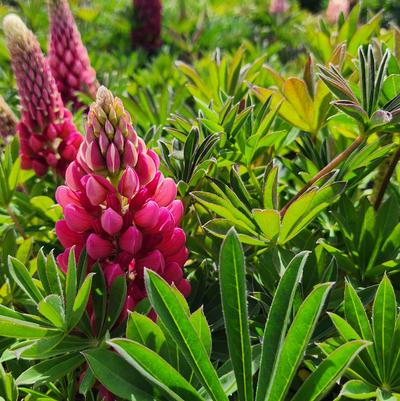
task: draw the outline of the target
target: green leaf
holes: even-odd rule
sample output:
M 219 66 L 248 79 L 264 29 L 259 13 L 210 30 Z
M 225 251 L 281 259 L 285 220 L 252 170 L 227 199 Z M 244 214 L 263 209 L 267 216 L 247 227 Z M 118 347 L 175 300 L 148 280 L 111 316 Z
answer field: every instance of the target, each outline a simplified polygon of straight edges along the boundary
M 190 316 L 190 320 L 192 324 L 199 336 L 205 349 L 209 355 L 211 355 L 212 347 L 212 338 L 210 329 L 206 318 L 204 313 L 203 308 L 199 308 Z
M 6 372 L 1 364 L 0 365 L 0 399 L 4 400 L 5 401 L 16 401 L 20 398 L 18 397 L 19 393 L 18 388 L 13 377 L 11 372 Z
M 107 343 L 130 364 L 135 367 L 138 371 L 150 381 L 159 387 L 174 400 L 178 401 L 193 400 L 204 400 L 198 394 L 195 388 L 170 365 L 155 352 L 138 343 L 131 340 L 123 339 L 112 339 Z
M 127 290 L 126 277 L 122 275 L 115 278 L 112 283 L 108 300 L 108 304 L 106 318 L 106 323 L 105 328 L 110 329 L 114 326 L 120 315 L 123 307 L 125 303 Z
M 262 240 L 262 237 L 255 236 L 250 232 L 240 226 L 236 226 L 234 222 L 227 219 L 216 218 L 207 222 L 203 227 L 206 231 L 219 238 L 224 238 L 233 225 L 237 229 L 237 233 L 239 238 L 242 243 L 251 245 L 260 246 L 264 246 L 267 244 L 266 240 Z
M 93 306 L 95 318 L 96 326 L 96 332 L 100 334 L 103 333 L 103 329 L 105 321 L 106 314 L 107 308 L 107 291 L 105 279 L 102 268 L 98 265 L 98 262 L 92 270 L 95 274 L 93 278 L 92 289 Z
M 61 278 L 60 275 L 62 274 L 61 271 L 57 265 L 54 256 L 53 251 L 51 251 L 47 258 L 46 269 L 47 280 L 52 294 L 60 295 L 63 299 L 63 290 L 61 282 Z
M 220 216 L 232 221 L 236 224 L 243 227 L 248 230 L 254 230 L 255 226 L 247 216 L 242 213 L 227 200 L 220 197 L 214 194 L 200 191 L 196 191 L 191 193 L 194 199 L 210 210 L 216 213 Z
M 24 385 L 38 385 L 55 381 L 66 375 L 71 371 L 79 367 L 84 361 L 83 355 L 77 354 L 71 354 L 69 355 L 63 356 L 43 361 L 31 367 L 25 371 L 18 377 L 16 381 L 19 386 Z
M 300 307 L 298 312 L 279 351 L 275 364 L 267 394 L 268 401 L 282 401 L 285 397 L 305 352 L 327 296 L 332 284 L 328 283 L 317 285 Z
M 286 239 L 291 237 L 296 225 L 300 221 L 302 217 L 306 212 L 313 199 L 316 194 L 316 188 L 313 188 L 304 194 L 292 204 L 289 207 L 283 218 L 282 223 L 280 238 L 279 243 L 285 243 Z
M 92 283 L 93 273 L 92 273 L 87 276 L 77 294 L 76 298 L 75 298 L 72 312 L 69 327 L 71 329 L 75 327 L 80 321 L 82 317 L 85 312 L 86 308 L 89 298 L 91 290 Z
M 150 301 L 157 314 L 164 324 L 169 333 L 192 368 L 195 372 L 198 378 L 209 393 L 214 401 L 227 401 L 227 398 L 219 382 L 217 374 L 196 331 L 190 322 L 185 310 L 168 284 L 153 271 L 146 269 L 145 274 L 145 279 L 146 287 Z
M 18 248 L 16 255 L 16 259 L 17 259 L 25 265 L 29 263 L 29 259 L 31 252 L 34 239 L 32 236 L 31 238 L 24 239 L 22 243 Z
M 280 223 L 280 215 L 277 210 L 269 209 L 253 209 L 252 213 L 255 220 L 266 238 L 272 241 L 276 240 L 278 238 L 281 226 Z
M 273 371 L 274 362 L 280 351 L 286 332 L 292 310 L 292 306 L 297 287 L 301 279 L 304 267 L 309 254 L 308 252 L 302 252 L 295 256 L 288 265 L 280 281 L 274 296 L 268 316 L 264 331 L 260 371 L 256 395 L 256 401 L 264 401 Z
M 24 359 L 43 359 L 43 354 L 47 353 L 56 346 L 62 341 L 64 337 L 64 333 L 60 333 L 58 334 L 42 338 L 25 347 L 14 350 L 17 358 L 21 357 Z
M 39 302 L 38 307 L 38 311 L 55 326 L 59 328 L 64 328 L 65 324 L 65 314 L 63 302 L 61 298 L 55 294 L 51 294 L 41 301 Z
M 390 281 L 386 275 L 385 275 L 380 284 L 377 291 L 374 302 L 372 315 L 373 329 L 374 343 L 379 366 L 383 376 L 382 378 L 385 383 L 390 379 L 390 362 L 392 354 L 391 346 L 396 324 L 397 306 L 394 290 Z
M 350 398 L 348 399 L 368 400 L 376 397 L 376 387 L 364 382 L 360 380 L 351 380 L 346 382 L 342 388 L 337 400 L 341 399 L 343 397 Z
M 43 252 L 43 248 L 41 248 L 38 253 L 37 260 L 37 268 L 38 274 L 44 290 L 46 295 L 50 295 L 51 293 L 51 288 L 48 280 L 46 268 L 46 260 L 45 256 Z
M 138 342 L 144 345 L 154 351 L 163 356 L 165 353 L 164 346 L 165 348 L 165 337 L 160 327 L 155 323 L 148 317 L 144 315 L 134 312 L 129 314 L 127 322 L 126 333 L 126 337 L 131 340 Z
M 314 401 L 319 400 L 325 396 L 329 390 L 344 373 L 346 369 L 361 350 L 370 344 L 369 342 L 357 340 L 347 343 L 333 351 L 304 382 L 291 401 L 301 401 L 305 400 L 310 401 Z
M 37 324 L 9 317 L 4 316 L 0 316 L 0 336 L 14 338 L 40 338 L 52 335 L 57 333 L 57 331 L 53 329 L 44 327 Z
M 350 283 L 348 281 L 345 288 L 344 305 L 345 316 L 347 321 L 363 340 L 373 342 L 373 336 L 371 328 L 364 306 L 356 292 Z M 377 363 L 375 355 L 371 347 L 366 349 L 367 354 L 366 357 L 367 366 L 374 371 L 376 371 Z
M 84 356 L 90 368 L 98 380 L 110 391 L 117 396 L 123 399 L 133 401 L 155 401 L 154 397 L 146 391 L 143 378 L 140 374 L 135 374 L 131 366 L 117 354 L 108 350 L 99 348 L 84 353 Z
M 248 323 L 246 283 L 243 251 L 235 230 L 231 229 L 228 233 L 221 247 L 219 273 L 221 298 L 229 352 L 235 374 L 238 389 L 239 399 L 245 401 L 249 401 L 253 399 L 250 338 Z
M 88 399 L 87 395 L 96 383 L 96 378 L 93 373 L 90 367 L 89 367 L 84 374 L 79 386 L 79 393 L 83 395 L 86 399 Z
M 37 303 L 44 299 L 39 290 L 36 286 L 28 270 L 25 265 L 15 258 L 9 256 L 9 264 L 8 262 L 10 272 L 13 278 L 18 285 L 26 294 L 33 302 Z
M 69 326 L 71 317 L 77 289 L 77 272 L 75 258 L 75 251 L 74 246 L 70 251 L 68 261 L 68 267 L 66 279 L 65 292 L 65 313 L 66 321 Z

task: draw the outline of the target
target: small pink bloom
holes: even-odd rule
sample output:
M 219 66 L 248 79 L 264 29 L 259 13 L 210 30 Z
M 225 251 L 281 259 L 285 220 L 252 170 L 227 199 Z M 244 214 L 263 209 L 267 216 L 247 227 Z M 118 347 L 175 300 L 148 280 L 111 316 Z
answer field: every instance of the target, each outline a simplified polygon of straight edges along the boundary
M 59 205 L 60 205 L 64 208 L 65 207 L 69 204 L 73 204 L 79 206 L 80 204 L 79 199 L 76 195 L 69 187 L 62 185 L 57 188 L 55 195 L 55 197 Z
M 183 277 L 183 273 L 182 269 L 180 265 L 174 262 L 170 263 L 168 263 L 165 268 L 164 277 L 166 281 L 170 284 L 174 282 L 175 283 L 179 282 L 182 278 Z
M 151 228 L 157 225 L 159 216 L 159 207 L 157 203 L 153 201 L 148 201 L 140 210 L 135 213 L 134 217 L 134 221 L 136 225 L 146 228 Z
M 151 181 L 154 177 L 156 172 L 156 167 L 152 158 L 144 153 L 140 153 L 138 159 L 135 169 L 139 177 L 140 183 L 141 185 L 145 185 Z
M 165 178 L 159 185 L 155 194 L 153 198 L 160 206 L 167 206 L 176 198 L 177 192 L 177 188 L 175 182 L 170 178 Z
M 127 167 L 121 178 L 118 186 L 118 190 L 120 194 L 129 199 L 133 198 L 136 195 L 139 190 L 139 181 L 138 177 L 136 173 L 131 167 Z
M 166 263 L 175 262 L 182 266 L 185 264 L 188 258 L 188 251 L 186 247 L 182 247 L 180 250 L 175 253 L 171 255 L 166 256 Z
M 117 233 L 121 230 L 123 224 L 123 220 L 121 216 L 116 211 L 111 208 L 107 208 L 101 217 L 101 223 L 102 227 L 109 235 L 113 235 Z
M 168 207 L 174 219 L 175 223 L 175 225 L 180 225 L 182 217 L 183 217 L 184 209 L 182 201 L 178 200 L 174 200 Z
M 186 236 L 184 232 L 181 228 L 177 227 L 178 228 L 174 228 L 172 235 L 163 240 L 157 247 L 164 255 L 168 256 L 172 255 L 176 253 L 182 248 L 183 248 L 186 241 Z
M 66 183 L 71 189 L 75 191 L 79 191 L 82 187 L 82 186 L 80 181 L 83 176 L 83 172 L 76 162 L 74 162 L 70 164 L 66 170 Z
M 106 158 L 107 167 L 108 171 L 112 174 L 114 174 L 119 171 L 121 163 L 120 156 L 118 152 L 118 150 L 115 144 L 111 142 L 111 144 L 108 148 Z
M 109 241 L 104 239 L 96 234 L 90 234 L 87 240 L 86 245 L 88 254 L 92 259 L 96 260 L 109 257 L 112 253 L 114 249 L 113 244 Z
M 125 165 L 133 167 L 136 166 L 137 161 L 138 157 L 138 152 L 133 142 L 129 140 L 125 140 L 125 147 L 123 155 L 123 160 L 125 164 Z
M 84 235 L 78 233 L 70 229 L 65 221 L 66 220 L 61 220 L 56 223 L 55 228 L 56 233 L 62 245 L 66 248 L 71 247 L 71 246 L 81 244 L 84 240 L 85 239 Z
M 131 226 L 122 234 L 119 240 L 119 245 L 124 251 L 128 252 L 133 255 L 134 255 L 139 251 L 142 246 L 142 235 L 140 231 L 135 227 Z
M 87 145 L 86 154 L 86 162 L 90 168 L 94 171 L 97 171 L 102 170 L 106 167 L 98 145 L 96 141 L 93 141 Z
M 108 286 L 110 288 L 115 278 L 119 276 L 124 275 L 124 271 L 121 268 L 119 264 L 115 263 L 107 263 L 103 268 L 104 275 Z
M 162 234 L 164 236 L 169 236 L 172 234 L 174 227 L 174 220 L 172 215 L 167 208 L 163 207 L 159 208 L 159 213 L 158 220 L 156 226 L 148 229 L 149 232 L 154 233 L 158 232 Z
M 92 205 L 96 206 L 104 202 L 106 198 L 107 194 L 107 192 L 106 188 L 102 186 L 99 182 L 94 176 L 90 176 L 87 181 L 85 186 L 86 192 L 86 194 L 89 200 Z
M 140 259 L 138 259 L 136 265 L 136 269 L 139 275 L 142 277 L 144 272 L 144 268 L 147 268 L 159 273 L 160 274 L 164 271 L 165 263 L 164 257 L 162 255 L 160 251 L 156 250 L 154 250 L 144 257 Z
M 64 212 L 65 220 L 67 224 L 70 229 L 79 233 L 87 230 L 92 227 L 93 217 L 83 208 L 73 204 L 69 204 L 64 208 Z

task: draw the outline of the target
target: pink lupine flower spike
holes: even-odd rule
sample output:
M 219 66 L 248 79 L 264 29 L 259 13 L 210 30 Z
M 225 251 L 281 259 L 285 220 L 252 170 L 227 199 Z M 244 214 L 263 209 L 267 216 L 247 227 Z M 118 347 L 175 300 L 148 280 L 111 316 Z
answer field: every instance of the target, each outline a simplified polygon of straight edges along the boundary
M 144 267 L 149 268 L 157 272 L 187 296 L 190 291 L 190 286 L 187 280 L 183 278 L 183 268 L 188 256 L 185 233 L 179 226 L 183 213 L 182 201 L 176 200 L 177 189 L 173 179 L 165 178 L 159 170 L 159 159 L 155 152 L 149 150 L 133 129 L 129 113 L 125 110 L 120 99 L 115 97 L 103 86 L 97 92 L 96 102 L 91 105 L 86 126 L 86 137 L 80 148 L 77 160 L 68 167 L 66 174 L 66 186 L 59 186 L 55 197 L 64 210 L 64 219 L 56 223 L 56 233 L 65 250 L 57 259 L 65 270 L 71 246 L 76 246 L 77 255 L 85 246 L 91 263 L 98 261 L 104 272 L 108 286 L 117 276 L 125 275 L 128 283 L 128 292 L 124 311 L 132 310 L 146 295 L 144 283 Z
M 51 70 L 56 81 L 59 90 L 65 103 L 72 101 L 75 108 L 79 108 L 80 104 L 75 93 L 80 92 L 86 93 L 94 99 L 98 86 L 95 70 L 91 67 L 88 53 L 82 42 L 80 34 L 68 4 L 68 0 L 48 0 L 48 4 L 50 23 L 49 48 L 49 53 L 48 58 Z
M 14 136 L 16 132 L 17 119 L 13 112 L 2 96 L 0 96 L 0 136 L 6 141 Z
M 32 169 L 40 176 L 45 174 L 50 168 L 62 177 L 69 163 L 75 159 L 82 137 L 78 132 L 72 121 L 71 113 L 65 108 L 48 64 L 33 33 L 29 30 L 18 16 L 11 14 L 4 18 L 3 24 L 8 47 L 11 57 L 12 68 L 16 77 L 21 106 L 21 119 L 17 126 L 20 142 L 21 164 L 24 169 Z
M 154 52 L 162 45 L 161 38 L 162 5 L 160 0 L 133 0 L 134 16 L 134 24 L 132 32 L 132 44 L 134 48 L 142 48 L 150 53 Z

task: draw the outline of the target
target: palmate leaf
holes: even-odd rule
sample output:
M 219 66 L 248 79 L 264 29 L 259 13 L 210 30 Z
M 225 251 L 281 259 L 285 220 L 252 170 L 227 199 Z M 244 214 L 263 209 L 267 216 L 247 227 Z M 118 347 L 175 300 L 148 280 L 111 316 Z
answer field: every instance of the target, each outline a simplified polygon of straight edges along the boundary
M 196 331 L 191 323 L 187 314 L 174 292 L 166 282 L 154 272 L 147 269 L 145 272 L 145 279 L 146 287 L 150 301 L 157 314 L 161 320 L 172 339 L 173 339 L 202 384 L 207 390 L 214 401 L 228 401 L 219 381 L 218 376 Z
M 346 341 L 361 340 L 360 336 L 352 327 L 346 320 L 337 315 L 333 313 L 328 313 L 336 329 L 342 338 Z M 362 356 L 368 351 L 362 350 L 359 356 L 353 361 L 352 366 L 352 373 L 357 376 L 362 376 L 368 383 L 372 383 L 378 385 L 379 382 L 377 380 L 371 372 L 368 366 L 364 362 L 365 358 Z
M 249 401 L 253 399 L 253 389 L 251 363 L 251 356 L 250 339 L 248 323 L 247 302 L 245 270 L 243 251 L 241 245 L 234 229 L 230 229 L 222 245 L 220 256 L 220 264 L 219 269 L 221 298 L 226 332 L 229 351 L 236 378 L 239 399 L 243 401 Z

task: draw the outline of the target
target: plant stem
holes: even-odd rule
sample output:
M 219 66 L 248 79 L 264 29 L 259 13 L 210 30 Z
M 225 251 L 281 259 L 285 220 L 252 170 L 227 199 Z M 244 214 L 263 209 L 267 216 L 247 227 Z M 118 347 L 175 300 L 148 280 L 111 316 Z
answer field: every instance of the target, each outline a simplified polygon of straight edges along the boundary
M 375 201 L 374 204 L 374 210 L 378 210 L 380 206 L 384 196 L 386 190 L 390 182 L 391 177 L 393 173 L 395 170 L 397 164 L 400 159 L 400 146 L 399 146 L 396 151 L 387 169 Z
M 251 166 L 247 166 L 247 170 L 249 175 L 249 177 L 251 181 L 255 187 L 260 196 L 262 194 L 260 185 L 257 179 Z
M 358 136 L 351 145 L 338 155 L 327 165 L 321 170 L 309 181 L 306 184 L 280 211 L 281 218 L 283 218 L 286 212 L 290 206 L 292 204 L 312 186 L 316 182 L 335 168 L 343 161 L 354 152 L 363 141 L 365 137 L 361 136 Z
M 10 206 L 7 209 L 7 210 L 9 214 L 14 223 L 15 227 L 20 235 L 25 239 L 27 238 L 27 237 L 23 228 L 19 222 L 17 217 Z

